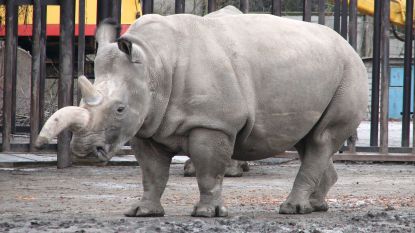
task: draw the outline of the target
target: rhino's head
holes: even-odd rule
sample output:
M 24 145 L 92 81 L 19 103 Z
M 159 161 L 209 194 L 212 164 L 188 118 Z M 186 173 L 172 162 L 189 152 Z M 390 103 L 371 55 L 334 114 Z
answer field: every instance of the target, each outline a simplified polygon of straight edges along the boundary
M 95 81 L 93 85 L 85 76 L 78 77 L 78 84 L 82 94 L 82 100 L 79 107 L 72 106 L 62 108 L 56 112 L 48 119 L 39 135 L 36 143 L 38 147 L 48 142 L 62 131 L 67 128 L 73 132 L 71 147 L 73 154 L 80 157 L 93 153 L 102 161 L 108 161 L 115 154 L 118 149 L 137 133 L 145 120 L 150 106 L 150 93 L 143 63 L 144 55 L 139 47 L 126 40 L 116 40 L 116 26 L 108 22 L 104 22 L 97 30 L 96 37 L 99 47 L 95 61 Z

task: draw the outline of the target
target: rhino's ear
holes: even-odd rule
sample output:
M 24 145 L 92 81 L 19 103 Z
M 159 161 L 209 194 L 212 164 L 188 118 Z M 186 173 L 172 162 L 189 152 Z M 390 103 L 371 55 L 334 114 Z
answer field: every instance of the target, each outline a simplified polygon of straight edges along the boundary
M 96 41 L 97 41 L 99 46 L 100 46 L 107 43 L 111 43 L 115 42 L 120 29 L 120 27 L 114 19 L 110 18 L 105 18 L 99 25 L 95 35 Z
M 134 63 L 142 63 L 142 57 L 140 54 L 140 48 L 136 45 L 134 44 L 130 41 L 124 38 L 120 38 L 117 40 L 118 44 L 118 48 L 128 56 L 130 61 Z

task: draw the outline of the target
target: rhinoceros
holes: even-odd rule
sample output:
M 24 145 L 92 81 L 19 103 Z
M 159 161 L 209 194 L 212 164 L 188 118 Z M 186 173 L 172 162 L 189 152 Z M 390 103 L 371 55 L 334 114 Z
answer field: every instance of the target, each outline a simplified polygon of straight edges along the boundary
M 167 183 L 172 156 L 176 154 L 189 155 L 194 163 L 200 195 L 200 199 L 193 209 L 192 216 L 217 217 L 227 216 L 228 212 L 222 198 L 222 183 L 226 165 L 232 159 L 247 161 L 266 158 L 293 148 L 297 148 L 301 164 L 290 194 L 280 206 L 279 214 L 300 214 L 327 210 L 326 194 L 337 179 L 337 174 L 333 165 L 332 156 L 355 130 L 365 115 L 368 97 L 368 88 L 366 70 L 359 56 L 345 40 L 330 28 L 315 24 L 262 14 L 233 15 L 218 17 L 202 17 L 185 14 L 165 16 L 145 15 L 134 22 L 120 38 L 116 38 L 116 27 L 108 21 L 101 24 L 96 32 L 96 39 L 99 45 L 95 60 L 95 80 L 94 85 L 81 75 L 78 80 L 83 99 L 79 106 L 64 107 L 53 114 L 45 124 L 37 139 L 38 146 L 47 142 L 68 127 L 73 133 L 71 148 L 73 153 L 81 157 L 93 152 L 103 161 L 109 160 L 122 145 L 129 140 L 134 151 L 142 172 L 143 195 L 140 201 L 126 212 L 126 216 L 163 216 L 165 212 L 160 201 Z

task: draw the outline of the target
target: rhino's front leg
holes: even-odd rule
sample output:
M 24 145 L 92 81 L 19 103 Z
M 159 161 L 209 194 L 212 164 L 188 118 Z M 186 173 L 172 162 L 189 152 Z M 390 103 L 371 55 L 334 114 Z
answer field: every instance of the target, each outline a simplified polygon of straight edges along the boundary
M 164 210 L 160 203 L 160 199 L 165 189 L 169 174 L 169 169 L 172 157 L 153 141 L 134 138 L 130 142 L 142 172 L 142 180 L 144 192 L 142 197 L 138 204 L 135 205 L 124 214 L 129 217 L 147 217 L 164 216 Z
M 227 210 L 223 203 L 221 195 L 222 191 L 222 183 L 227 163 L 229 163 L 233 150 L 233 142 L 229 136 L 219 131 L 204 129 L 194 129 L 189 136 L 189 152 L 196 170 L 196 175 L 200 193 L 200 200 L 195 206 L 191 216 L 206 217 L 224 217 L 228 215 Z

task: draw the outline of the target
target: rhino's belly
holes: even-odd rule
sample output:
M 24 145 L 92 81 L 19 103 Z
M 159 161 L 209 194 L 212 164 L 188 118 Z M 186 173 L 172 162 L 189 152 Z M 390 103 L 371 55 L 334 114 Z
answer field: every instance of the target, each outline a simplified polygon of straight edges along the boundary
M 263 116 L 258 116 L 252 129 L 249 135 L 245 140 L 238 138 L 235 145 L 235 149 L 232 158 L 235 159 L 248 161 L 261 159 L 273 156 L 292 148 L 309 132 L 318 121 L 322 113 L 315 111 L 314 111 L 279 113 L 264 114 Z

